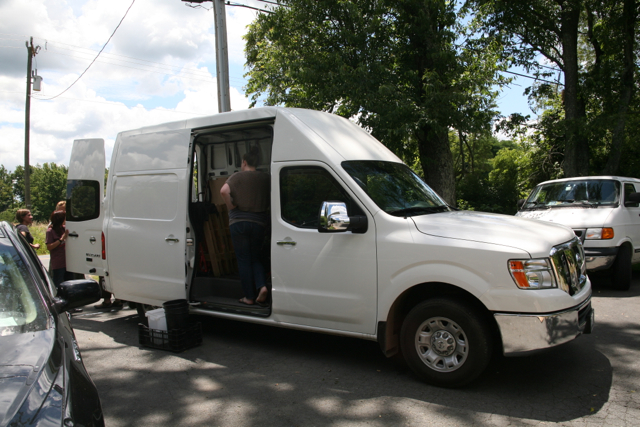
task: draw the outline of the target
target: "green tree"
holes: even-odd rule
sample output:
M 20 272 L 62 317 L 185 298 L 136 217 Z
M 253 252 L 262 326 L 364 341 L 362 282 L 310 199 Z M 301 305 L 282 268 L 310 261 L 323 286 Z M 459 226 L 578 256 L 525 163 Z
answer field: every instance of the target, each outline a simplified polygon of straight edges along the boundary
M 540 56 L 558 67 L 564 75 L 564 90 L 559 94 L 548 84 L 537 84 L 528 91 L 537 104 L 553 97 L 558 100 L 552 108 L 557 111 L 546 117 L 548 129 L 553 130 L 553 139 L 557 134 L 558 126 L 549 127 L 549 119 L 556 117 L 562 125 L 562 146 L 558 148 L 562 156 L 562 164 L 565 176 L 576 176 L 597 173 L 618 173 L 623 159 L 622 150 L 628 147 L 627 123 L 634 114 L 632 108 L 636 84 L 635 79 L 637 51 L 638 0 L 533 0 L 524 2 L 497 0 L 468 0 L 465 5 L 476 12 L 475 25 L 483 42 L 505 46 L 502 59 L 512 64 L 521 65 L 541 76 L 550 76 L 551 72 L 540 63 Z M 563 111 L 560 115 L 558 104 Z
M 66 200 L 67 166 L 59 166 L 54 163 L 45 163 L 41 166 L 37 165 L 33 168 L 31 180 L 32 198 L 32 211 L 36 220 L 47 220 L 59 201 Z
M 561 69 L 565 76 L 564 99 L 566 141 L 565 147 L 564 168 L 566 176 L 588 175 L 589 151 L 587 138 L 584 132 L 585 112 L 584 100 L 581 96 L 578 51 L 578 38 L 580 17 L 583 7 L 583 0 L 541 0 L 519 1 L 495 0 L 467 0 L 467 6 L 476 10 L 475 25 L 488 41 L 499 40 L 500 45 L 505 47 L 505 58 L 513 64 L 522 65 L 529 69 L 541 71 L 537 56 L 542 55 Z
M 20 165 L 16 167 L 16 168 L 12 174 L 12 180 L 15 200 L 20 204 L 24 205 L 24 194 L 25 196 L 24 187 L 24 167 Z M 30 166 L 30 171 L 33 171 L 33 166 Z
M 0 165 L 0 212 L 2 212 L 13 207 L 14 202 L 13 197 L 13 177 L 11 173 L 7 171 L 4 165 Z
M 426 182 L 451 204 L 455 202 L 453 163 L 449 139 L 449 129 L 454 128 L 466 133 L 489 125 L 495 94 L 490 88 L 495 81 L 495 50 L 467 51 L 457 46 L 456 42 L 461 33 L 456 21 L 456 3 L 444 0 L 425 1 L 421 0 L 283 0 L 273 14 L 259 15 L 249 28 L 246 49 L 248 72 L 247 93 L 251 94 L 252 106 L 262 100 L 265 104 L 318 109 L 353 118 L 402 158 L 412 158 L 416 152 Z

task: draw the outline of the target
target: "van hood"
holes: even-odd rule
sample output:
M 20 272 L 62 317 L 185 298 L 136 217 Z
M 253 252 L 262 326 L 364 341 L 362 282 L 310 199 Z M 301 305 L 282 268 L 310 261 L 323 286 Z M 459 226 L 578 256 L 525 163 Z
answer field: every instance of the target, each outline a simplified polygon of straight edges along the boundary
M 552 208 L 540 210 L 527 210 L 518 212 L 516 215 L 523 218 L 533 219 L 552 222 L 565 225 L 575 229 L 595 227 L 603 227 L 614 208 L 604 207 L 600 208 L 570 207 L 563 207 L 561 208 Z
M 411 217 L 419 231 L 427 235 L 507 246 L 528 252 L 532 256 L 548 256 L 551 247 L 568 241 L 575 237 L 572 230 L 562 225 L 504 215 L 469 211 L 455 211 L 449 212 Z

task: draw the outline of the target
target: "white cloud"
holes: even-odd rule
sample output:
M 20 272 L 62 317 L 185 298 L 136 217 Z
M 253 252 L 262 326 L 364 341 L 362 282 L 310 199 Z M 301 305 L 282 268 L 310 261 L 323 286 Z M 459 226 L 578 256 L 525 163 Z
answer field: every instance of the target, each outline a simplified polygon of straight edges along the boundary
M 132 0 L 112 0 L 108 2 L 97 0 L 0 0 L 0 93 L 0 163 L 10 170 L 24 163 L 25 80 L 27 53 L 25 42 L 33 35 L 35 44 L 41 47 L 33 66 L 44 79 L 42 92 L 34 95 L 31 103 L 30 164 L 50 162 L 67 165 L 73 139 L 104 137 L 109 157 L 117 133 L 123 130 L 217 113 L 217 86 L 215 76 L 215 45 L 213 12 L 200 8 L 191 8 L 179 0 L 137 0 L 103 53 L 82 78 L 60 97 L 47 101 L 34 98 L 51 98 L 69 87 L 88 66 L 109 37 L 130 5 Z M 248 108 L 249 102 L 242 92 L 243 79 L 241 70 L 245 60 L 243 34 L 257 12 L 247 9 L 227 6 L 227 14 L 232 110 Z M 264 3 L 253 0 L 244 3 L 264 8 Z

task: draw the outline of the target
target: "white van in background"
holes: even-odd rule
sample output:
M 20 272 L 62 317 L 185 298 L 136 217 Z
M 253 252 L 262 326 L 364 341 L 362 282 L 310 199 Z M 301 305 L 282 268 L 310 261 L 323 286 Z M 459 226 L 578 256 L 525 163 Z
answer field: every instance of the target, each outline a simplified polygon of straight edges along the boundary
M 628 290 L 631 284 L 632 264 L 640 263 L 640 179 L 612 176 L 595 176 L 561 179 L 548 181 L 538 184 L 516 215 L 525 218 L 541 220 L 562 224 L 572 228 L 583 244 L 586 258 L 588 271 L 609 270 L 613 287 L 622 290 Z
M 68 175 L 67 200 L 67 267 L 70 271 L 105 276 L 105 287 L 119 299 L 138 303 L 140 308 L 178 299 L 188 299 L 191 313 L 377 341 L 387 357 L 401 351 L 410 368 L 422 379 L 436 385 L 454 387 L 469 383 L 485 369 L 495 348 L 507 355 L 519 355 L 565 343 L 592 329 L 591 284 L 586 274 L 582 244 L 568 227 L 507 216 L 457 211 L 449 206 L 389 150 L 354 123 L 334 115 L 310 110 L 270 107 L 225 113 L 123 132 L 116 138 L 103 200 L 104 158 L 103 140 L 75 140 Z M 219 189 L 229 176 L 240 169 L 242 155 L 254 145 L 260 146 L 262 160 L 257 168 L 271 174 L 270 228 L 264 254 L 270 292 L 268 306 L 239 304 L 242 293 Z

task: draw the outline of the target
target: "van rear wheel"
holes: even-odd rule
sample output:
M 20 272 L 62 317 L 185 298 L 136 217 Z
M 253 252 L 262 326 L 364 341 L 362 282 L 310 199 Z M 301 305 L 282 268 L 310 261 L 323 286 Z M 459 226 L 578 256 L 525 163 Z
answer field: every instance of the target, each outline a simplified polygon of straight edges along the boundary
M 444 387 L 460 387 L 472 381 L 482 373 L 490 361 L 493 346 L 491 333 L 484 319 L 472 307 L 449 299 L 439 298 L 422 302 L 411 310 L 403 323 L 401 331 L 401 347 L 407 364 L 418 377 L 431 384 Z
M 612 288 L 619 290 L 626 291 L 630 289 L 632 274 L 632 249 L 630 245 L 624 244 L 619 249 L 614 262 L 611 268 L 611 278 Z

